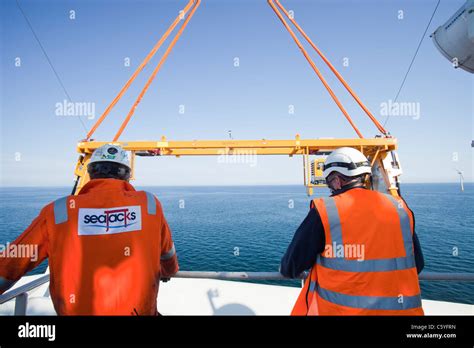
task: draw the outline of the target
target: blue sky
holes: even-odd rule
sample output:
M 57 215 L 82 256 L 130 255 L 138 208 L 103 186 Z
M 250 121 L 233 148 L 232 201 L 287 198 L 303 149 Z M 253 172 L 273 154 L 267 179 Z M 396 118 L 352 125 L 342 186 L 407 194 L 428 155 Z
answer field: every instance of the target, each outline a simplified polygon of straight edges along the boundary
M 304 138 L 331 137 L 351 137 L 355 135 L 265 0 L 204 0 L 138 108 L 121 140 L 154 140 L 164 135 L 172 140 L 225 139 L 231 129 L 234 139 L 292 139 L 298 133 Z M 95 103 L 95 117 L 99 116 L 187 1 L 42 1 L 20 0 L 21 5 L 66 89 L 73 101 Z M 1 5 L 1 63 L 0 67 L 1 159 L 0 184 L 4 186 L 72 185 L 74 167 L 77 156 L 75 144 L 86 135 L 78 116 L 56 116 L 56 105 L 64 101 L 66 96 L 14 0 L 2 0 Z M 436 4 L 437 0 L 368 0 L 354 1 L 330 0 L 318 1 L 289 0 L 281 2 L 294 12 L 296 20 L 338 69 L 380 121 L 381 104 L 394 98 L 422 34 Z M 451 182 L 459 180 L 454 168 L 463 169 L 466 180 L 473 180 L 473 154 L 470 143 L 473 138 L 473 75 L 459 69 L 455 70 L 426 37 L 398 101 L 420 103 L 420 117 L 391 117 L 386 127 L 399 139 L 404 182 Z M 186 158 L 139 158 L 136 185 L 183 185 L 302 184 L 301 157 L 258 157 L 256 165 L 219 163 L 216 157 Z M 102 140 L 111 139 L 158 60 L 158 55 L 150 63 L 97 132 L 94 138 Z M 375 135 L 377 131 L 317 56 L 312 56 L 366 137 Z M 427 35 L 443 23 L 463 4 L 463 0 L 442 0 Z M 95 121 L 81 117 L 88 129 Z M 131 67 L 124 66 L 125 58 L 130 58 Z M 288 114 L 289 105 L 294 105 L 294 114 Z M 349 66 L 343 66 L 344 57 L 349 58 Z M 179 112 L 180 104 L 185 106 L 184 115 Z M 70 10 L 75 11 L 75 19 L 70 19 Z M 240 67 L 233 66 L 238 56 Z M 404 19 L 398 18 L 401 9 Z

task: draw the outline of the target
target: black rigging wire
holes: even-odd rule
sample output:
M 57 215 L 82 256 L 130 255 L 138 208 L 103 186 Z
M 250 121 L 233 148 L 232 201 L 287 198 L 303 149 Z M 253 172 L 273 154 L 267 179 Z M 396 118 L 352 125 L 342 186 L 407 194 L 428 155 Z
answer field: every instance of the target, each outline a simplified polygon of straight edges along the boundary
M 394 103 L 396 102 L 407 79 L 409 73 L 417 56 L 419 50 L 427 32 L 432 21 L 438 8 L 441 1 L 442 0 L 438 0 L 430 19 L 421 38 L 414 55 L 412 59 L 405 75 L 396 95 L 394 99 Z M 390 116 L 390 111 L 387 116 L 383 125 L 384 128 L 385 126 L 388 121 Z
M 51 68 L 55 75 L 69 102 L 73 102 L 63 83 L 52 63 L 41 42 L 38 37 L 29 20 L 22 8 L 18 0 L 16 0 L 16 3 L 18 7 L 29 27 L 40 47 Z M 87 133 L 88 131 L 83 121 L 80 116 L 78 118 L 85 132 Z

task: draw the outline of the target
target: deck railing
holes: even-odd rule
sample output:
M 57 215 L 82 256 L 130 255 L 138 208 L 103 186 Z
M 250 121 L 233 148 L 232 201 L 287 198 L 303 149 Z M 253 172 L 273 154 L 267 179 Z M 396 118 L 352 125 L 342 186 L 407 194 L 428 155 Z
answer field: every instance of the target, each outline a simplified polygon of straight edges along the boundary
M 179 271 L 173 278 L 208 279 L 229 280 L 292 280 L 285 277 L 279 272 L 232 272 L 192 271 Z M 13 299 L 15 299 L 14 315 L 26 315 L 28 299 L 28 293 L 49 281 L 49 274 L 46 274 L 28 283 L 8 291 L 0 296 L 0 305 Z M 449 273 L 427 272 L 422 272 L 419 276 L 420 281 L 445 281 L 468 282 L 474 282 L 474 273 Z M 304 273 L 295 279 L 304 279 L 308 273 Z

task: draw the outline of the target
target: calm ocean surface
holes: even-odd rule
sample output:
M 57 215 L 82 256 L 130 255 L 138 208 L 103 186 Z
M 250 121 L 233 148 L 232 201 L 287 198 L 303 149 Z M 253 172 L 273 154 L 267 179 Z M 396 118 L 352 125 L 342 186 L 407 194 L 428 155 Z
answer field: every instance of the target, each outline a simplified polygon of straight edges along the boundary
M 155 193 L 161 201 L 175 241 L 181 270 L 204 271 L 277 271 L 280 260 L 295 231 L 307 213 L 310 201 L 302 186 L 236 186 L 232 187 L 151 187 L 141 188 Z M 474 184 L 465 184 L 465 191 L 461 193 L 458 184 L 403 184 L 402 193 L 416 216 L 416 230 L 421 242 L 425 260 L 425 270 L 439 272 L 474 272 Z M 56 188 L 0 188 L 0 244 L 12 241 L 28 226 L 44 205 L 70 192 L 70 188 Z M 459 302 L 474 304 L 474 283 L 442 282 L 431 282 L 421 281 L 422 297 L 428 299 Z M 299 281 L 268 282 L 269 283 L 299 286 Z M 46 267 L 44 263 L 31 273 L 43 272 Z M 327 189 L 316 193 L 328 195 Z

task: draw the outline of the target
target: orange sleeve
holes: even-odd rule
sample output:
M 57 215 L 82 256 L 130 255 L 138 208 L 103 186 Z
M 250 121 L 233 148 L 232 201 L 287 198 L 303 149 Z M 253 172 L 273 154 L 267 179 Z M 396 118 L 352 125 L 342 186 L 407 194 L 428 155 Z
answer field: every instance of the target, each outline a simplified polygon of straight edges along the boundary
M 157 206 L 159 210 L 160 221 L 161 225 L 161 254 L 160 258 L 161 270 L 161 275 L 163 278 L 167 278 L 177 273 L 179 269 L 178 261 L 175 248 L 170 229 L 162 210 L 161 205 L 157 199 Z
M 48 235 L 46 217 L 47 206 L 41 212 L 39 216 L 35 218 L 28 228 L 12 243 L 7 243 L 0 247 L 0 294 L 4 293 L 10 287 L 25 274 L 37 266 L 48 257 Z

